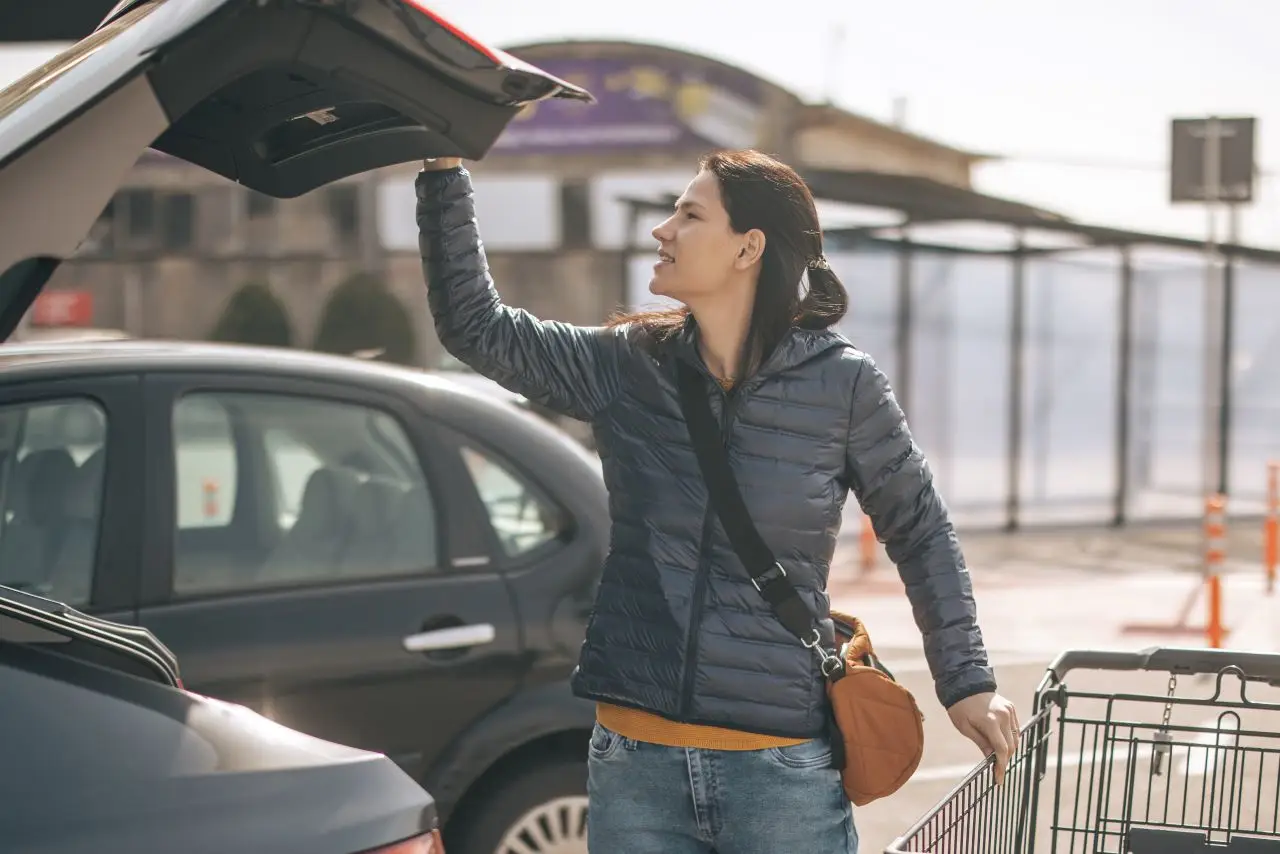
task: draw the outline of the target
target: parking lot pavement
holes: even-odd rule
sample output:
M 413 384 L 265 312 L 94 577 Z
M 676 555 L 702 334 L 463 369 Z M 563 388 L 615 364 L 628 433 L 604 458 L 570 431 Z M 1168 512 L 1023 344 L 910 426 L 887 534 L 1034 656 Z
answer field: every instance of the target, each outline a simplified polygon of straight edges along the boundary
M 994 658 L 1012 662 L 1043 659 L 1066 647 L 1088 648 L 1139 649 L 1151 646 L 1205 646 L 1204 626 L 1207 618 L 1207 601 L 1198 575 L 1180 571 L 1105 573 L 1047 568 L 1010 567 L 973 574 L 981 628 Z M 876 646 L 919 652 L 920 640 L 903 587 L 891 566 L 866 583 L 831 584 L 833 606 L 864 618 Z M 1223 577 L 1223 621 L 1228 632 L 1227 647 L 1280 652 L 1280 592 L 1267 596 L 1261 571 L 1232 573 Z M 1175 630 L 1182 612 L 1186 611 L 1185 630 Z
M 973 573 L 980 620 L 1002 692 L 1017 704 L 1021 721 L 1030 720 L 1034 692 L 1055 654 L 1067 648 L 1141 649 L 1153 646 L 1204 647 L 1205 597 L 1196 594 L 1200 576 L 1187 570 L 1130 563 L 1125 566 L 1054 565 L 1039 558 L 1034 565 L 1016 558 L 988 563 Z M 981 760 L 977 748 L 957 733 L 935 697 L 909 604 L 893 567 L 885 563 L 872 575 L 859 577 L 847 548 L 843 563 L 833 567 L 832 605 L 865 619 L 874 644 L 901 681 L 913 691 L 925 715 L 926 752 L 916 777 L 897 795 L 857 811 L 864 852 L 878 852 L 941 799 Z M 1280 652 L 1280 594 L 1266 596 L 1261 569 L 1238 565 L 1224 580 L 1223 610 L 1229 648 Z M 1068 678 L 1068 688 L 1109 694 L 1134 691 L 1163 697 L 1168 675 L 1077 672 Z M 1186 622 L 1192 632 L 1133 630 L 1138 624 L 1172 627 L 1193 595 Z M 1212 695 L 1212 679 L 1183 679 L 1178 694 Z M 1262 716 L 1256 725 L 1265 732 L 1280 732 L 1279 712 Z M 1250 688 L 1250 699 L 1280 702 L 1280 690 Z M 1158 722 L 1163 703 L 1137 709 L 1140 721 Z M 1198 710 L 1214 727 L 1211 709 Z M 1089 759 L 1072 767 L 1094 767 Z M 1275 799 L 1275 782 L 1266 794 Z M 1256 782 L 1256 770 L 1244 783 Z M 1280 737 L 1267 748 L 1280 748 Z M 1068 753 L 1080 754 L 1078 742 Z M 1270 777 L 1280 768 L 1267 768 Z

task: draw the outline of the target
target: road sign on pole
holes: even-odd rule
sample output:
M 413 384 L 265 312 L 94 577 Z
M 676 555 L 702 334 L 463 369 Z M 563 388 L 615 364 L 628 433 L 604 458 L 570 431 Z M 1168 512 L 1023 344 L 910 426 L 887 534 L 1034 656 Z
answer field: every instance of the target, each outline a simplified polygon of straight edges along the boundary
M 1251 117 L 1224 118 L 1214 116 L 1196 119 L 1174 119 L 1171 124 L 1170 193 L 1171 203 L 1194 202 L 1205 204 L 1207 216 L 1207 233 L 1205 242 L 1203 421 L 1203 491 L 1206 497 L 1228 492 L 1225 461 L 1228 437 L 1223 415 L 1228 413 L 1227 401 L 1230 355 L 1224 351 L 1230 340 L 1226 289 L 1230 282 L 1222 273 L 1222 261 L 1217 230 L 1218 210 L 1225 205 L 1232 214 L 1229 244 L 1237 243 L 1235 212 L 1239 204 L 1252 202 L 1255 169 L 1254 152 L 1256 121 Z M 1206 561 L 1203 571 L 1210 574 L 1211 568 Z
M 1244 203 L 1252 201 L 1254 192 L 1256 120 L 1252 117 L 1173 119 L 1171 125 L 1170 202 Z

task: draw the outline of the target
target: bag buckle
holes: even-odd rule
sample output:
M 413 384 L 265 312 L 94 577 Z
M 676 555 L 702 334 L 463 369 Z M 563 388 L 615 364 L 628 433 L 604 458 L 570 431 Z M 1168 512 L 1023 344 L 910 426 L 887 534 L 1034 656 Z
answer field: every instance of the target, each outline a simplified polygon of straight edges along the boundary
M 809 640 L 801 640 L 804 646 L 815 651 L 821 659 L 821 670 L 824 676 L 828 678 L 844 668 L 844 663 L 839 656 L 834 655 L 822 646 L 820 633 L 817 628 L 813 628 L 813 637 Z
M 771 568 L 760 576 L 765 579 L 763 586 L 756 577 L 752 577 L 751 580 L 757 591 L 763 594 L 763 588 L 785 579 L 788 576 L 786 571 L 779 562 L 775 561 Z

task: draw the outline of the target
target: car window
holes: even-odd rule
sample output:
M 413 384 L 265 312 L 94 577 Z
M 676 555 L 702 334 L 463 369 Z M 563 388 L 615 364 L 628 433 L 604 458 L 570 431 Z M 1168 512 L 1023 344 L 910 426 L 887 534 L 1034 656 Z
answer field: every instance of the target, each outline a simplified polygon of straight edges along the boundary
M 177 474 L 176 510 L 178 530 L 183 531 L 195 528 L 224 527 L 230 523 L 234 508 L 237 474 L 236 452 L 229 413 L 219 400 L 212 396 L 193 396 L 183 400 L 175 410 L 173 424 Z
M 526 554 L 559 537 L 564 532 L 564 518 L 554 507 L 541 498 L 507 466 L 496 459 L 471 447 L 462 447 L 463 459 L 484 504 L 497 539 L 506 556 L 515 557 Z
M 425 474 L 401 423 L 387 413 L 366 406 L 289 395 L 199 392 L 182 397 L 175 406 L 176 489 L 179 499 L 174 568 L 174 593 L 185 595 L 411 575 L 434 570 L 438 565 L 435 505 Z M 177 424 L 204 421 L 205 432 L 178 431 Z M 181 507 L 183 494 L 191 505 L 185 512 Z M 204 504 L 212 495 L 215 507 Z
M 278 520 L 282 528 L 290 528 L 296 520 L 306 485 L 312 474 L 323 466 L 323 460 L 286 429 L 273 427 L 264 432 L 267 457 L 271 462 L 274 476 Z
M 107 418 L 98 402 L 82 398 L 0 407 L 0 584 L 26 590 L 79 607 L 89 602 L 98 534 L 103 485 Z

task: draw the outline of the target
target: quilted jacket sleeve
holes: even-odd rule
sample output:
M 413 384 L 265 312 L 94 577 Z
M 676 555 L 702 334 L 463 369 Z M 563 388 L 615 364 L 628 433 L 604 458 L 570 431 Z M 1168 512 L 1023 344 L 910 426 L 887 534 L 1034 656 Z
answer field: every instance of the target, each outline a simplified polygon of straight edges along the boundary
M 913 440 L 904 416 L 884 374 L 871 359 L 863 356 L 855 381 L 847 446 L 847 478 L 902 579 L 920 632 L 939 700 L 946 708 L 971 695 L 997 690 L 978 624 L 970 577 L 945 504 L 935 488 L 929 466 Z
M 428 285 L 428 301 L 438 335 L 447 351 L 480 374 L 556 412 L 590 421 L 615 398 L 620 386 L 620 361 L 625 339 L 621 329 L 579 327 L 560 322 L 540 320 L 524 310 L 504 306 L 493 284 L 476 221 L 470 176 L 464 166 L 449 170 L 420 172 L 416 180 L 416 214 L 424 275 Z

